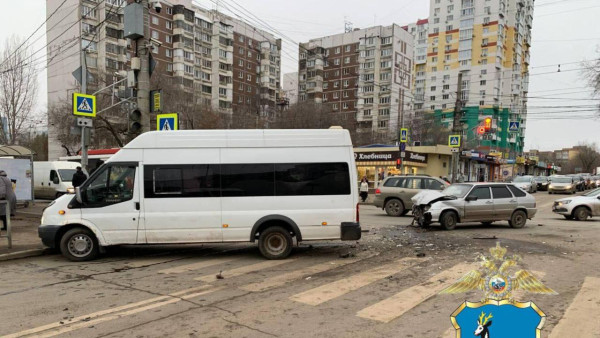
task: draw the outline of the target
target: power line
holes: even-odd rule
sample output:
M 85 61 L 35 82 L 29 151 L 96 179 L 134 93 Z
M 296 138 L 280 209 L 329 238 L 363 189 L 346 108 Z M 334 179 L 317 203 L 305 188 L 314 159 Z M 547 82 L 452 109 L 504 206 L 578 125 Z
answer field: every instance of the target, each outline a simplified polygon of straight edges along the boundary
M 36 28 L 34 32 L 27 37 L 8 57 L 0 63 L 0 67 L 2 67 L 7 61 L 15 55 L 20 48 L 21 48 L 37 33 L 56 12 L 65 4 L 67 0 L 63 0 L 63 2 L 47 17 L 45 21 Z

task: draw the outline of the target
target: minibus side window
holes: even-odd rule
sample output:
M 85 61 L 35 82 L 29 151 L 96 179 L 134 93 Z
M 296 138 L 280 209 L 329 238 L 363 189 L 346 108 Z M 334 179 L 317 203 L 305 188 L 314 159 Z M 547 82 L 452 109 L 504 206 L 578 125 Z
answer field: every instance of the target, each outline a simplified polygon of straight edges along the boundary
M 199 164 L 197 165 L 149 165 L 145 166 L 145 179 L 144 194 L 145 198 L 170 198 L 185 197 L 189 198 L 200 197 L 220 197 L 220 165 L 216 164 Z
M 101 206 L 119 203 L 133 199 L 135 174 L 136 167 L 129 165 L 113 165 L 104 167 L 100 173 L 86 186 L 82 194 L 84 205 L 89 206 Z
M 228 197 L 259 196 L 274 196 L 274 164 L 222 164 L 221 171 L 222 197 Z
M 318 195 L 349 195 L 351 192 L 348 163 L 301 163 L 299 164 L 275 164 L 276 178 L 276 187 L 275 191 L 277 196 L 295 196 Z

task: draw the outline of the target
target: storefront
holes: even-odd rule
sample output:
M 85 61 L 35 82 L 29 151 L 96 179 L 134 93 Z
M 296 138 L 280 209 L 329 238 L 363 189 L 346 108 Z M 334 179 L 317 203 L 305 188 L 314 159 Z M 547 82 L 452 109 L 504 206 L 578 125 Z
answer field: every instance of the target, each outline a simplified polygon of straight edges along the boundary
M 397 146 L 371 148 L 367 147 L 354 149 L 359 182 L 362 177 L 367 177 L 370 188 L 376 188 L 383 179 L 391 175 L 410 174 L 423 174 L 433 176 L 448 176 L 450 165 L 451 152 L 450 148 L 445 146 L 429 147 L 407 147 L 404 156 L 401 169 L 397 169 L 397 161 L 401 155 Z

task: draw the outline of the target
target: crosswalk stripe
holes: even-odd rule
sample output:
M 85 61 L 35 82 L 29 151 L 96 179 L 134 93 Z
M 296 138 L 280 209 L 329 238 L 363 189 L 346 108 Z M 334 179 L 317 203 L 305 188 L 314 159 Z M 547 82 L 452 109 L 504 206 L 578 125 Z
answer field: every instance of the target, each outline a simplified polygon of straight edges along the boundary
M 460 263 L 434 276 L 427 281 L 411 287 L 400 292 L 386 299 L 368 307 L 358 312 L 357 316 L 386 323 L 391 321 L 423 302 L 432 297 L 470 270 L 477 268 L 477 265 L 470 263 Z
M 558 323 L 554 328 L 548 338 L 563 337 L 593 337 L 600 332 L 600 291 L 600 278 L 592 277 L 586 277 L 580 290 L 575 297 Z
M 265 269 L 288 263 L 295 261 L 295 259 L 287 259 L 285 260 L 270 260 L 257 263 L 229 270 L 225 270 L 220 273 L 225 278 L 230 278 Z M 211 274 L 200 277 L 194 278 L 194 280 L 202 281 L 208 283 L 212 282 L 216 280 L 215 274 Z
M 450 327 L 449 329 L 444 332 L 441 336 L 441 338 L 456 338 L 456 330 L 454 327 Z M 546 273 L 543 271 L 531 271 L 532 274 L 539 279 L 543 279 Z M 522 290 L 517 290 L 514 294 L 513 298 L 517 300 L 522 299 L 523 295 L 523 294 Z
M 224 257 L 215 258 L 205 259 L 199 262 L 177 266 L 172 268 L 164 269 L 157 272 L 163 274 L 177 274 L 197 270 L 215 265 L 229 262 L 234 260 L 234 258 Z
M 400 272 L 410 267 L 423 260 L 412 258 L 403 258 L 392 263 L 377 267 L 331 283 L 291 296 L 290 299 L 299 302 L 315 306 L 323 303 L 343 295 L 386 277 Z
M 267 289 L 280 286 L 286 283 L 303 277 L 312 275 L 333 269 L 362 260 L 363 258 L 350 258 L 348 259 L 330 261 L 307 267 L 303 269 L 296 270 L 280 275 L 268 278 L 263 281 L 245 285 L 239 288 L 247 291 L 256 292 L 262 291 Z
M 33 335 L 39 336 L 39 333 L 59 328 L 64 325 L 68 325 L 72 327 L 78 323 L 84 322 L 86 326 L 91 325 L 90 320 L 105 318 L 112 318 L 111 316 L 103 317 L 104 316 L 129 312 L 127 310 L 139 308 L 145 308 L 149 305 L 160 304 L 165 305 L 174 300 L 180 301 L 178 300 L 189 299 L 191 295 L 199 296 L 197 295 L 215 291 L 219 289 L 205 285 L 193 288 L 192 288 L 153 298 L 142 301 L 108 309 L 77 317 L 74 318 L 66 324 L 57 322 L 41 326 L 5 336 L 2 338 L 12 338 Z

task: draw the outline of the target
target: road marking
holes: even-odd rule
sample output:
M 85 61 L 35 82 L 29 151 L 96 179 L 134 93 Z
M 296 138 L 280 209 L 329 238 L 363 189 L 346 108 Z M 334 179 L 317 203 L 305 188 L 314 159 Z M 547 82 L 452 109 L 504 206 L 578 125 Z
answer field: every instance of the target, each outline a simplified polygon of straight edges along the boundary
M 30 329 L 5 336 L 2 338 L 13 338 L 34 335 L 37 337 L 49 337 L 66 332 L 75 330 L 82 327 L 85 327 L 109 320 L 116 319 L 143 311 L 181 301 L 217 291 L 222 288 L 208 285 L 204 285 L 199 287 L 188 289 L 162 296 L 149 299 L 135 303 L 100 311 L 94 313 L 76 317 L 68 322 L 57 322 Z M 44 332 L 52 330 L 52 332 Z
M 477 268 L 477 265 L 470 263 L 460 263 L 434 276 L 427 281 L 411 287 L 400 292 L 384 300 L 374 304 L 358 312 L 357 316 L 386 323 L 401 316 L 406 312 L 423 302 L 434 296 L 469 271 Z
M 413 258 L 403 258 L 392 263 L 359 273 L 349 277 L 291 296 L 290 299 L 299 302 L 315 306 L 323 303 L 343 295 L 391 275 L 396 274 L 424 260 Z
M 456 330 L 454 327 L 450 327 L 449 329 L 444 332 L 441 336 L 441 338 L 456 338 Z M 541 271 L 531 271 L 532 274 L 540 280 L 544 278 L 545 274 L 545 272 Z M 513 299 L 518 300 L 522 298 L 524 292 L 521 290 L 517 290 L 514 294 Z M 447 316 L 450 317 L 450 314 Z
M 592 337 L 600 332 L 600 278 L 592 277 L 586 277 L 580 290 L 575 297 L 558 323 L 554 328 L 548 338 L 561 337 Z
M 268 268 L 295 261 L 295 259 L 287 259 L 285 260 L 270 260 L 229 270 L 222 271 L 221 274 L 224 278 L 230 278 L 235 277 L 249 273 L 262 270 Z M 208 283 L 213 282 L 218 279 L 216 279 L 215 274 L 210 274 L 212 275 L 208 275 L 196 278 L 194 280 L 202 281 Z
M 199 262 L 179 266 L 158 271 L 158 273 L 163 274 L 177 274 L 197 270 L 211 266 L 215 265 L 229 262 L 234 260 L 234 258 L 228 258 L 223 257 L 217 258 L 206 259 Z
M 240 287 L 240 289 L 253 292 L 259 292 L 271 288 L 280 286 L 288 282 L 307 276 L 313 275 L 333 269 L 365 259 L 366 258 L 350 258 L 348 259 L 331 261 L 318 264 L 301 269 L 292 271 L 284 274 L 268 278 L 260 282 L 250 284 Z

